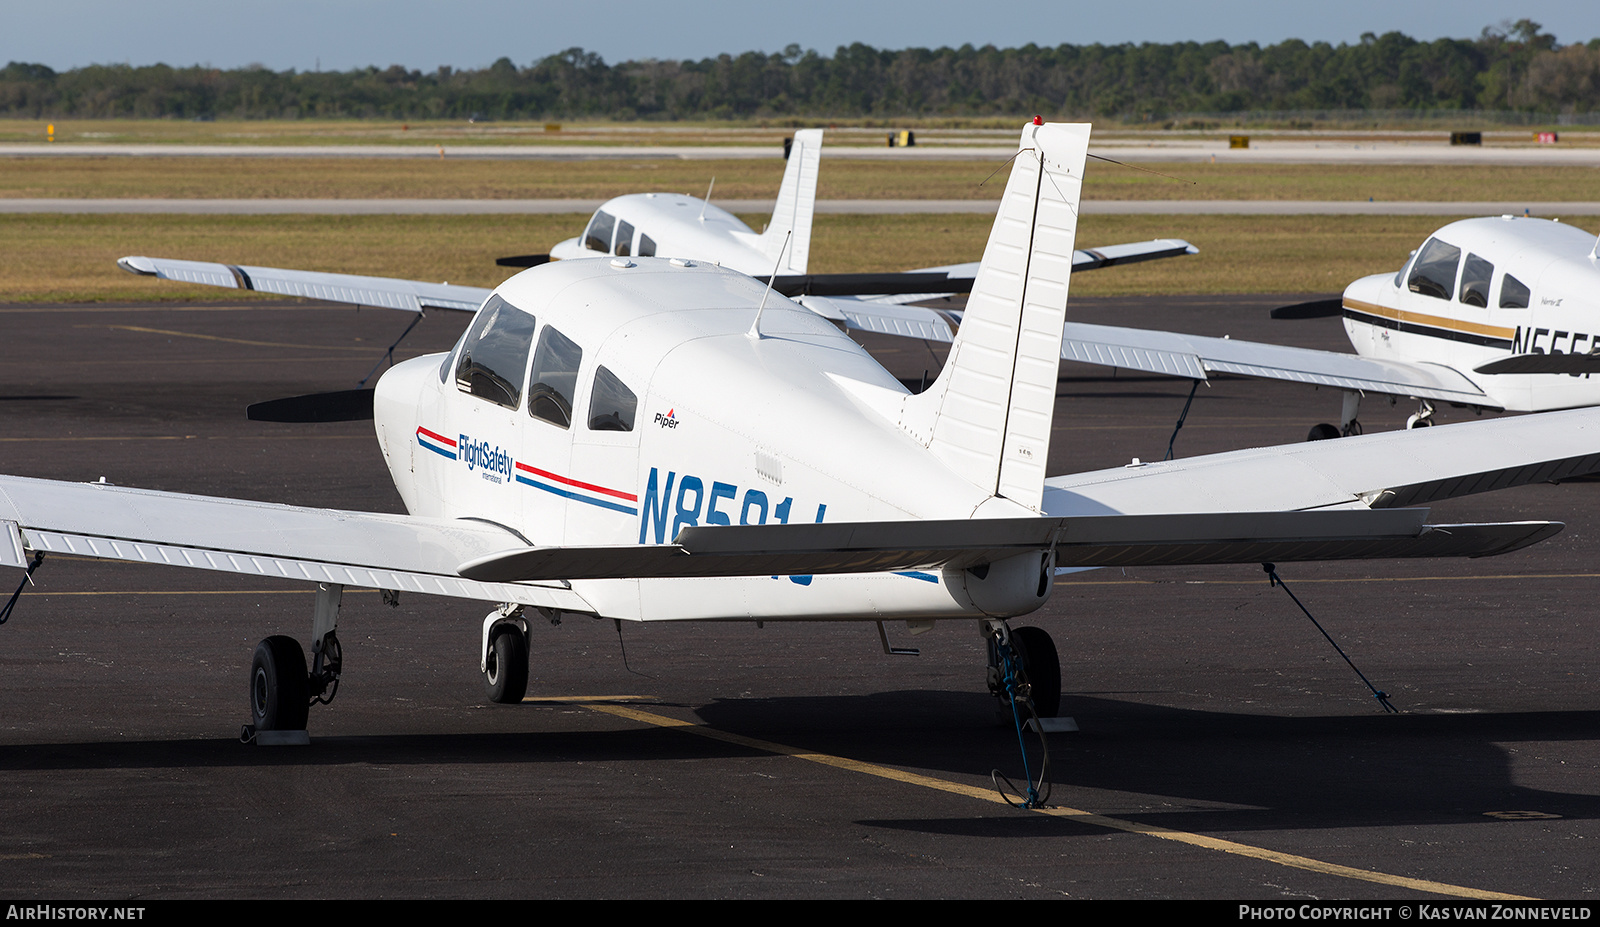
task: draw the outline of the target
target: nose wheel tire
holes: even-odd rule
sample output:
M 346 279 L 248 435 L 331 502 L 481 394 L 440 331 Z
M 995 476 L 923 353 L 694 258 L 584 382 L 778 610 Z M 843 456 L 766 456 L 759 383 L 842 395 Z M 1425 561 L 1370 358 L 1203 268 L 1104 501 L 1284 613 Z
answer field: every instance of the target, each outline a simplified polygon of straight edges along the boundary
M 280 635 L 262 640 L 255 649 L 250 676 L 250 699 L 253 722 L 256 730 L 305 730 L 309 710 L 309 682 L 304 655 L 300 644 L 292 638 Z
M 497 632 L 492 639 L 487 657 L 484 675 L 489 696 L 492 702 L 503 704 L 514 704 L 522 702 L 527 690 L 529 669 L 527 640 L 516 627 L 505 627 Z

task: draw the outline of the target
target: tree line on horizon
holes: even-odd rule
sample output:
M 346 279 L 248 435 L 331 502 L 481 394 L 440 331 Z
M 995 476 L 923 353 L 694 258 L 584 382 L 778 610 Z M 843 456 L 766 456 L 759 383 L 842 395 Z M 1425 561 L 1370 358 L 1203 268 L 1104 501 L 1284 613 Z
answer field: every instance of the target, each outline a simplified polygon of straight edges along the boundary
M 226 70 L 202 67 L 96 65 L 59 72 L 40 64 L 12 62 L 0 71 L 0 115 L 21 118 L 329 118 L 538 120 L 584 118 L 631 120 L 839 118 L 1049 116 L 1156 119 L 1178 114 L 1326 110 L 1492 110 L 1550 114 L 1600 112 L 1600 38 L 1563 46 L 1526 18 L 1504 29 L 1485 28 L 1478 38 L 1421 42 L 1398 32 L 1364 34 L 1356 45 L 1289 40 L 1272 45 L 1186 42 L 1166 43 L 880 50 L 858 43 L 838 48 L 830 58 L 792 44 L 781 53 L 750 52 L 692 61 L 641 60 L 609 65 L 598 55 L 576 47 L 521 67 L 504 56 L 485 69 L 418 71 L 396 66 L 345 71 L 277 72 L 258 66 Z

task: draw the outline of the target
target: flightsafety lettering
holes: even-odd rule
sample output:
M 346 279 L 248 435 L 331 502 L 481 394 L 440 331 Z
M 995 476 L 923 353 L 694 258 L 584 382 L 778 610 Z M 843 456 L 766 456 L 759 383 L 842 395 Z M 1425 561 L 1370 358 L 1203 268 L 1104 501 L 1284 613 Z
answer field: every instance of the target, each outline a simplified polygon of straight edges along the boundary
M 465 435 L 459 435 L 457 445 L 459 458 L 468 466 L 469 471 L 482 470 L 484 478 L 505 483 L 511 479 L 513 472 L 513 458 L 507 451 L 486 441 L 476 441 Z
M 764 491 L 756 489 L 741 490 L 734 484 L 716 481 L 708 481 L 696 476 L 668 471 L 663 478 L 658 468 L 651 467 L 640 510 L 639 543 L 665 544 L 675 537 L 682 528 L 701 525 L 766 525 L 770 519 L 783 524 L 788 524 L 794 502 L 791 496 L 774 505 Z M 814 521 L 823 522 L 826 504 L 818 504 Z

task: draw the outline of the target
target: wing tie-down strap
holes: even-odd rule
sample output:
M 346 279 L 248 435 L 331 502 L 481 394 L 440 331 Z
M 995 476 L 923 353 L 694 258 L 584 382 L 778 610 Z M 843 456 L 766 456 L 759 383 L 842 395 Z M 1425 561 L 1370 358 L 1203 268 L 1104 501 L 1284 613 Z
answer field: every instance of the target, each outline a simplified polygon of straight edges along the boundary
M 1389 700 L 1387 694 L 1374 686 L 1312 615 L 1281 579 L 1277 573 L 1273 563 L 1263 563 L 1262 567 L 1269 579 L 1269 586 L 1279 586 L 1283 589 L 1329 643 L 1366 685 L 1387 713 L 1399 713 Z

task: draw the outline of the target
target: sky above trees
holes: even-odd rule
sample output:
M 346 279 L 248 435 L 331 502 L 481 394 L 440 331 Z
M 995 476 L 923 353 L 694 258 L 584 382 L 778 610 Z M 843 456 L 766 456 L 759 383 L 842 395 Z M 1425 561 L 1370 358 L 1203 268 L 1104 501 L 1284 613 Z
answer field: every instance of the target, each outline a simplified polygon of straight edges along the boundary
M 1457 0 L 1450 4 L 1357 0 L 1315 5 L 1252 0 L 1206 5 L 1187 0 L 1151 0 L 1111 3 L 1076 0 L 1019 0 L 986 6 L 965 0 L 925 0 L 916 4 L 875 0 L 825 0 L 757 5 L 726 0 L 683 0 L 531 3 L 524 0 L 210 0 L 52 0 L 30 3 L 12 0 L 0 21 L 0 61 L 37 62 L 60 71 L 92 64 L 208 66 L 227 69 L 259 64 L 273 70 L 342 70 L 399 64 L 411 69 L 482 68 L 505 56 L 522 67 L 568 48 L 583 47 L 608 61 L 697 59 L 749 51 L 778 52 L 793 43 L 831 57 L 836 48 L 858 42 L 880 49 L 1077 44 L 1203 41 L 1276 43 L 1289 38 L 1355 44 L 1363 33 L 1398 31 L 1419 40 L 1476 38 L 1484 28 L 1524 18 L 1538 22 L 1562 44 L 1586 42 L 1600 34 L 1593 0 Z

